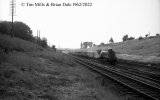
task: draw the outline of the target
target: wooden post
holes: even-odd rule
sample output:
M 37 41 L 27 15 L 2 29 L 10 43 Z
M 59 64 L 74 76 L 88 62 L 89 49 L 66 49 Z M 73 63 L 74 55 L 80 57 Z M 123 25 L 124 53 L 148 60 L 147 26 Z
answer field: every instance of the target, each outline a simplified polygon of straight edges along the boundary
M 40 40 L 41 40 L 40 35 L 40 29 L 39 31 L 39 45 L 41 41 Z
M 16 5 L 14 0 L 12 0 L 10 6 L 11 4 L 11 9 L 12 21 L 11 30 L 11 34 L 10 32 L 12 39 L 14 36 L 14 21 L 15 11 L 15 7 Z

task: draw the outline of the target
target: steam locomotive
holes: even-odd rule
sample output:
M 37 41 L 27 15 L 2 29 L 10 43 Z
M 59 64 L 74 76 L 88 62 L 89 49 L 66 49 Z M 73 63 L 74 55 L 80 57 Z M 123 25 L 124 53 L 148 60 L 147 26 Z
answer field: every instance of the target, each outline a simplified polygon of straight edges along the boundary
M 113 49 L 109 48 L 110 49 L 101 50 L 101 49 L 94 51 L 83 51 L 79 52 L 81 51 L 73 53 L 79 56 L 91 59 L 95 59 L 99 60 L 104 63 L 109 63 L 113 65 L 115 65 L 117 61 L 117 59 L 115 51 Z
M 109 50 L 103 50 L 99 51 L 99 56 L 100 54 L 99 59 L 100 59 L 104 62 L 109 62 L 109 63 L 114 65 L 117 61 L 117 58 L 115 52 L 111 49 L 107 49 Z

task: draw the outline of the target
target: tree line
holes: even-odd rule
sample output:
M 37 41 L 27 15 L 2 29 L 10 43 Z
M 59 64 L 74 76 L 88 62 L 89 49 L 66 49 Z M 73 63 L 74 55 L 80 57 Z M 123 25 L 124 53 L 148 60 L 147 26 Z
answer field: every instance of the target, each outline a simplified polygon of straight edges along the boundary
M 80 47 L 85 49 L 89 47 L 92 47 L 97 46 L 97 45 L 92 42 L 82 42 L 80 46 Z M 156 36 L 150 36 L 150 31 L 149 34 L 146 34 L 145 37 L 140 36 L 139 35 L 138 40 L 141 40 L 147 38 L 153 38 L 159 36 L 160 36 L 159 32 L 158 34 L 157 32 Z M 124 35 L 122 38 L 122 42 L 130 40 L 134 40 L 136 38 L 131 36 L 130 38 L 128 35 L 128 34 Z M 109 39 L 109 43 L 114 43 L 114 41 L 112 37 Z M 103 46 L 106 44 L 103 42 L 101 42 L 98 46 Z
M 14 37 L 21 38 L 21 39 L 36 43 L 39 43 L 37 44 L 45 48 L 48 47 L 47 40 L 48 39 L 44 37 L 42 38 L 35 36 L 35 37 L 33 36 L 31 28 L 26 24 L 22 22 L 16 21 L 13 23 L 14 28 L 13 30 L 14 36 Z M 7 35 L 11 35 L 11 26 L 12 22 L 8 21 L 1 21 L 0 24 L 0 32 L 3 34 Z
M 141 40 L 147 38 L 152 38 L 160 36 L 160 34 L 158 33 L 154 36 L 150 36 L 150 31 L 149 33 L 145 35 L 145 37 L 140 36 L 136 39 Z M 124 41 L 133 40 L 136 38 L 134 37 L 129 37 L 127 33 L 126 35 L 124 35 L 122 39 L 123 41 L 124 43 Z

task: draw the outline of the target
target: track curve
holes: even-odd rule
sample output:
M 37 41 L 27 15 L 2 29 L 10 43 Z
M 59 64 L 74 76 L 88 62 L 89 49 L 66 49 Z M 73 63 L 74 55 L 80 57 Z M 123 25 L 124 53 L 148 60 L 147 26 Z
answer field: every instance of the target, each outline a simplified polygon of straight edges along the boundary
M 108 77 L 109 77 L 114 80 L 121 84 L 125 85 L 125 86 L 134 90 L 135 91 L 136 91 L 141 94 L 154 100 L 160 100 L 160 85 L 156 80 L 151 78 L 151 77 L 144 76 L 139 74 L 135 72 L 130 71 L 126 71 L 122 69 L 118 69 L 115 67 L 119 65 L 117 65 L 113 67 L 109 67 L 105 65 L 99 63 L 95 61 L 96 62 L 86 59 L 71 55 L 68 55 L 74 58 L 75 60 L 76 61 L 83 65 L 88 67 Z

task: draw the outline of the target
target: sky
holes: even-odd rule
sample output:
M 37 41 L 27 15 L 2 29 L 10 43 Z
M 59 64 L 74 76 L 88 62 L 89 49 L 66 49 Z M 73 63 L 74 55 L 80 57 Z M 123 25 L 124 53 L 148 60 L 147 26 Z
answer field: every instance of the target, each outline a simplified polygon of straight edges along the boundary
M 41 37 L 46 37 L 49 45 L 54 45 L 58 48 L 80 48 L 80 43 L 88 41 L 88 42 L 92 42 L 98 45 L 102 42 L 108 43 L 111 37 L 113 38 L 114 42 L 121 42 L 124 35 L 128 34 L 129 37 L 133 37 L 137 38 L 140 36 L 144 36 L 150 32 L 150 36 L 160 33 L 160 0 L 16 0 L 16 16 L 14 17 L 14 21 L 21 21 L 25 23 L 30 27 L 33 32 L 33 35 L 36 36 L 37 34 L 37 30 L 40 30 L 41 34 Z M 10 9 L 10 0 L 0 0 L 0 21 L 6 20 L 11 22 Z M 74 6 L 73 3 L 82 3 L 82 5 L 85 3 L 89 3 L 90 6 Z M 36 6 L 35 3 L 42 3 L 46 6 Z M 61 4 L 61 6 L 51 6 L 51 3 L 57 4 Z M 63 3 L 70 3 L 72 6 L 64 6 Z M 45 5 L 49 2 L 49 6 Z

